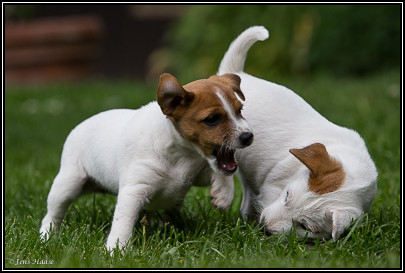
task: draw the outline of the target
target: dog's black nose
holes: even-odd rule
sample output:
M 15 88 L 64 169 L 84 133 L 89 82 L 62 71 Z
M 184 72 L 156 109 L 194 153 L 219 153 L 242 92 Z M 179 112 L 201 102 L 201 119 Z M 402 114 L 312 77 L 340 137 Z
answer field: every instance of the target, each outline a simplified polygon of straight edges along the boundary
M 241 134 L 239 138 L 242 145 L 245 146 L 249 146 L 253 141 L 253 136 L 254 136 L 252 132 L 245 132 Z
M 259 227 L 263 232 L 264 230 L 264 232 L 266 236 L 270 236 L 272 235 L 271 230 L 268 229 L 264 223 L 260 223 L 259 226 Z

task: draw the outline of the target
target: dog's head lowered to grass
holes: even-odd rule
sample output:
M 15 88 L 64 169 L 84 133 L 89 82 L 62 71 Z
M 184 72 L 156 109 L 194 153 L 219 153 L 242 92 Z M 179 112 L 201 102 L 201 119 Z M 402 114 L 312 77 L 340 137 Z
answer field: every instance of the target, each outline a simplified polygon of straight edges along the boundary
M 374 164 L 365 164 L 370 160 L 356 160 L 356 154 L 348 153 L 344 160 L 331 156 L 322 143 L 314 143 L 304 148 L 298 149 L 290 149 L 290 153 L 294 156 L 293 160 L 299 159 L 300 163 L 294 162 L 294 164 L 303 164 L 307 167 L 300 172 L 296 172 L 290 183 L 284 188 L 277 200 L 263 210 L 261 214 L 261 221 L 264 225 L 267 233 L 274 234 L 289 233 L 293 228 L 299 237 L 320 238 L 336 240 L 350 224 L 352 220 L 358 218 L 363 212 L 368 210 L 376 193 L 376 183 L 369 183 L 376 180 L 377 174 Z M 357 164 L 364 164 L 361 168 Z M 338 155 L 344 156 L 345 152 Z M 363 173 L 358 173 L 361 169 Z

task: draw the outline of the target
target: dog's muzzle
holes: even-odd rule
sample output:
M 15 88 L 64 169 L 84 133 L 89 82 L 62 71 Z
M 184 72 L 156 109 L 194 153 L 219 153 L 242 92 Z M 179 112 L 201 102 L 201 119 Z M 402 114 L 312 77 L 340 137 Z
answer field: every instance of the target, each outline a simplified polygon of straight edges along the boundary
M 246 132 L 242 133 L 239 137 L 240 142 L 242 146 L 246 147 L 250 145 L 253 141 L 254 136 L 252 132 Z
M 236 150 L 235 148 L 224 145 L 223 146 L 219 146 L 213 151 L 213 155 L 217 158 L 217 167 L 226 174 L 233 174 L 238 169 L 238 164 L 235 158 L 235 154 Z M 249 131 L 250 132 L 245 132 L 240 134 L 238 139 L 239 143 L 237 148 L 244 148 L 250 145 L 253 141 L 253 133 Z
M 226 173 L 233 174 L 231 173 L 237 172 L 236 171 L 238 167 L 237 163 L 235 159 L 235 150 L 233 149 L 229 149 L 225 147 L 222 146 L 217 148 L 214 152 L 214 156 L 216 156 L 217 160 L 218 168 L 225 172 Z

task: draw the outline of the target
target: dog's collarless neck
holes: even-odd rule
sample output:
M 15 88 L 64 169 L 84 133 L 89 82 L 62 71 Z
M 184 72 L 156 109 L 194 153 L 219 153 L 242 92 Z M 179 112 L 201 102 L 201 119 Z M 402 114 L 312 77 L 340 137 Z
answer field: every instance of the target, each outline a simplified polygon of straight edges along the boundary
M 165 126 L 168 133 L 173 136 L 175 145 L 179 145 L 183 147 L 188 150 L 192 150 L 198 153 L 195 148 L 193 144 L 189 141 L 182 137 L 172 120 L 168 117 L 166 117 L 165 120 Z

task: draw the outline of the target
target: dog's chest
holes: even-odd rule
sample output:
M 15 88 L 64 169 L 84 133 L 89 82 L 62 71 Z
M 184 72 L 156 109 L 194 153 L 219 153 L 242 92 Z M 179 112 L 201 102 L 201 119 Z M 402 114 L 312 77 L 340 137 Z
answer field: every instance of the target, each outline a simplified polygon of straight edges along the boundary
M 185 196 L 197 179 L 200 179 L 199 175 L 203 169 L 208 168 L 207 164 L 203 161 L 195 158 L 184 156 L 177 160 L 175 163 L 166 161 L 165 164 L 167 164 L 164 169 L 157 169 L 156 173 L 159 178 L 156 184 L 156 191 L 146 208 L 151 210 L 168 209 L 179 204 L 183 201 Z M 209 182 L 209 180 L 204 182 Z

